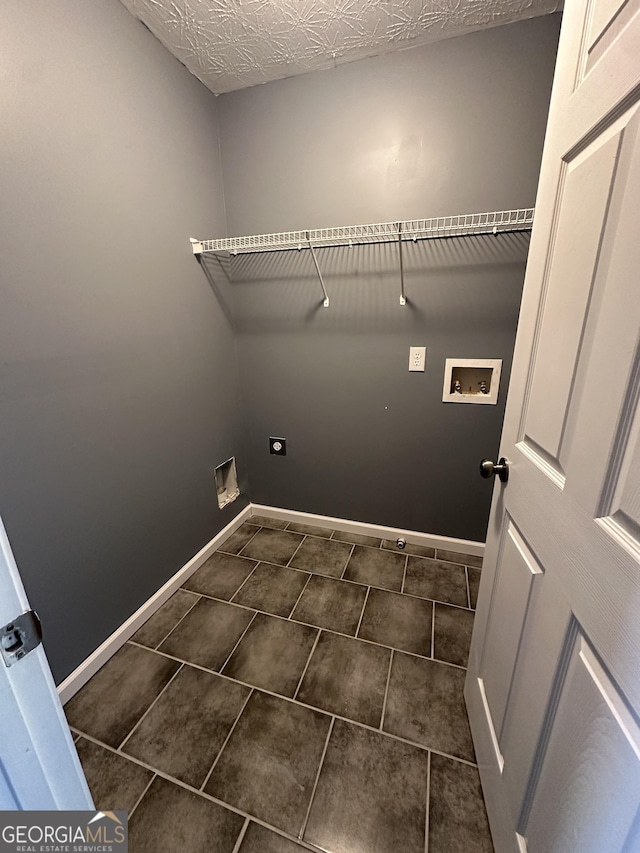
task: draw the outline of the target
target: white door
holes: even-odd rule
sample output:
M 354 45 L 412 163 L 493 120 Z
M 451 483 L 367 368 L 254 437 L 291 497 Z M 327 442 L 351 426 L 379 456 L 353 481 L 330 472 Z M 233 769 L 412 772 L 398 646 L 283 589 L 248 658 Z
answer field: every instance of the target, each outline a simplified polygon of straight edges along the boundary
M 637 853 L 640 849 L 640 114 L 640 4 L 637 0 L 567 0 L 565 10 L 501 451 L 510 463 L 508 483 L 496 481 L 465 695 L 497 853 Z
M 41 645 L 20 658 L 20 632 L 9 631 L 0 639 L 7 652 L 8 667 L 3 654 L 0 659 L 0 810 L 22 809 L 53 810 L 93 809 L 93 804 L 43 649 Z M 9 626 L 20 615 L 30 610 L 3 524 L 0 518 L 0 627 Z

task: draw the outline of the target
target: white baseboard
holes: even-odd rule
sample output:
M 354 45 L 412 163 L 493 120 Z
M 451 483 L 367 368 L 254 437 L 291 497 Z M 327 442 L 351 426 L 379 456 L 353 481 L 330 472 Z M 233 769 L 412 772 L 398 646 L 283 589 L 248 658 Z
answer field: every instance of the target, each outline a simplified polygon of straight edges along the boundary
M 250 503 L 224 528 L 214 537 L 114 632 L 57 687 L 58 694 L 63 705 L 73 697 L 80 689 L 124 644 L 171 596 L 251 515 Z
M 409 543 L 443 549 L 481 557 L 484 555 L 485 543 L 481 542 L 418 532 L 313 514 L 263 505 L 250 504 L 251 515 L 259 515 L 276 519 L 309 524 L 336 529 L 341 531 L 394 540 L 398 538 L 403 538 Z

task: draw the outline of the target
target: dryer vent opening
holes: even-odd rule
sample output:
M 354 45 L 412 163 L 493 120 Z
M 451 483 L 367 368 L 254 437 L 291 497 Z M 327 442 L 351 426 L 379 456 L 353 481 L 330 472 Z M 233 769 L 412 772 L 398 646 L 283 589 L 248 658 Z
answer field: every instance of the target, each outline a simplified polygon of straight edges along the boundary
M 232 502 L 239 496 L 240 492 L 238 487 L 235 457 L 233 457 L 215 468 L 215 476 L 218 504 L 220 509 Z

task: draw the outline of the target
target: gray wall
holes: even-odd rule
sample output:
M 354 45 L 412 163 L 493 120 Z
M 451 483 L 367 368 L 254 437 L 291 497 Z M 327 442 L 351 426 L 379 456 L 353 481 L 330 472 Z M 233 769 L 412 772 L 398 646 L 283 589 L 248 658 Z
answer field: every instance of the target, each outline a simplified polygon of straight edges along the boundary
M 57 680 L 61 680 L 239 511 L 241 502 L 218 511 L 212 468 L 236 453 L 246 493 L 245 467 L 240 446 L 235 348 L 228 310 L 189 252 L 188 237 L 225 232 L 216 101 L 116 0 L 22 0 L 4 5 L 0 31 L 2 128 L 0 136 L 0 508 L 30 600 L 43 620 L 46 650 Z
M 265 255 L 229 263 L 234 286 L 247 456 L 253 502 L 479 540 L 484 540 L 492 486 L 477 475 L 478 459 L 497 453 L 526 257 L 526 239 L 504 236 L 412 245 L 407 253 L 409 306 L 398 306 L 398 275 L 391 247 L 318 251 L 332 301 L 329 309 L 319 307 L 320 290 L 308 253 Z M 534 203 L 559 27 L 559 15 L 519 23 L 226 95 L 220 98 L 221 138 L 228 234 L 244 234 L 530 206 Z M 503 358 L 504 368 L 498 407 L 442 404 L 441 400 L 445 357 Z M 428 346 L 426 374 L 407 373 L 409 345 Z M 286 458 L 268 456 L 267 436 L 286 436 L 290 449 Z

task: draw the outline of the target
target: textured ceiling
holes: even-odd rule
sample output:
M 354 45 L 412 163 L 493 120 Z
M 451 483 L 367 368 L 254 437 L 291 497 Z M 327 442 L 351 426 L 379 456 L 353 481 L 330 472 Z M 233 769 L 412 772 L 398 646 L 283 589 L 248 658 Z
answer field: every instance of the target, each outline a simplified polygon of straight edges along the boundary
M 338 64 L 403 48 L 556 11 L 562 4 L 556 0 L 122 0 L 125 6 L 148 27 L 171 52 L 214 93 L 219 94 L 314 70 L 331 68 Z

